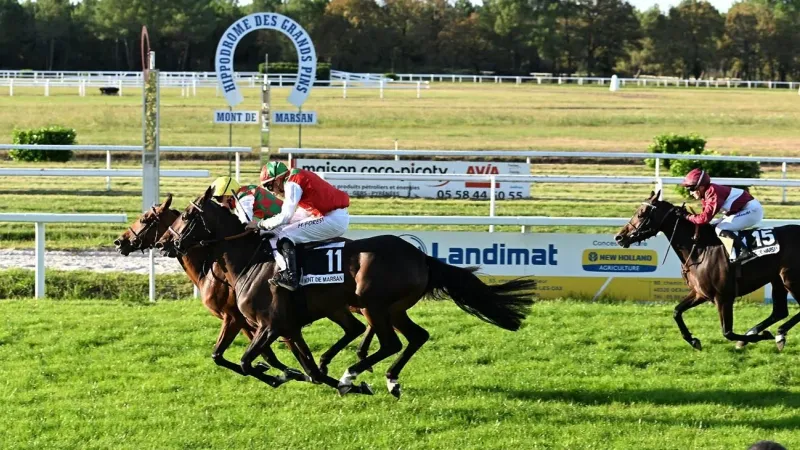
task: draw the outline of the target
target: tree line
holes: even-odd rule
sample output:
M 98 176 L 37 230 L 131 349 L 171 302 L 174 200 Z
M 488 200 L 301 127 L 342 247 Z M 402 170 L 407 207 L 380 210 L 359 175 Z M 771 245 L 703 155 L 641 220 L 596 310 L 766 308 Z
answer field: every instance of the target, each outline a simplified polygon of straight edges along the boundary
M 624 0 L 484 0 L 482 5 L 474 5 L 468 0 L 258 0 L 243 7 L 234 0 L 83 0 L 75 4 L 67 0 L 0 0 L 0 69 L 67 70 L 141 70 L 140 29 L 146 24 L 160 70 L 212 71 L 216 45 L 224 30 L 238 18 L 255 11 L 277 12 L 293 18 L 307 29 L 314 40 L 319 60 L 330 62 L 335 69 L 361 72 L 478 73 L 486 71 L 504 75 L 540 73 L 635 76 L 639 74 L 687 77 L 731 77 L 745 79 L 800 80 L 800 59 L 793 50 L 800 41 L 800 0 L 746 0 L 735 4 L 724 14 L 705 1 L 686 0 L 663 14 L 657 7 L 641 12 Z M 280 33 L 263 31 L 249 34 L 237 47 L 236 70 L 255 70 L 268 52 L 271 61 L 295 61 L 294 45 Z

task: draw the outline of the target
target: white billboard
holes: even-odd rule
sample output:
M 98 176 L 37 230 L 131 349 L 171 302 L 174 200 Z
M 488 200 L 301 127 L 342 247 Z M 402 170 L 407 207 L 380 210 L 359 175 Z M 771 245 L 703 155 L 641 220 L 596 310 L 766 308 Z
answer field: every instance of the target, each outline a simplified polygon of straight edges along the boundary
M 624 250 L 617 245 L 612 234 L 595 234 L 543 233 L 532 234 L 514 233 L 350 230 L 345 237 L 356 239 L 385 234 L 393 234 L 401 237 L 427 254 L 449 264 L 463 267 L 478 266 L 481 274 L 512 277 L 533 276 L 538 280 L 537 295 L 544 298 L 575 297 L 595 299 L 605 297 L 628 300 L 678 302 L 688 294 L 688 289 L 682 278 L 680 261 L 672 250 L 668 250 L 668 241 L 662 235 Z M 762 288 L 746 297 L 760 301 L 770 294 Z
M 355 197 L 392 197 L 487 200 L 490 198 L 490 181 L 427 181 L 381 180 L 370 179 L 369 174 L 466 174 L 489 175 L 530 175 L 530 165 L 525 163 L 445 161 L 418 161 L 404 160 L 396 161 L 374 160 L 299 159 L 293 161 L 293 167 L 319 172 L 354 173 L 365 173 L 364 179 L 350 180 L 330 180 L 331 184 Z M 496 182 L 495 187 L 497 200 L 530 198 L 530 183 L 510 182 Z

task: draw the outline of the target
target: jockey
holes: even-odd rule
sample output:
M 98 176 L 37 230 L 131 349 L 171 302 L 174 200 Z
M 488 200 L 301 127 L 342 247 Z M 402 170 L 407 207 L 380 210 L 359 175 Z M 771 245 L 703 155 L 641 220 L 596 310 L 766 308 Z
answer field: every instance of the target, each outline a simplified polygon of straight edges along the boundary
M 344 192 L 336 188 L 311 171 L 300 169 L 291 170 L 282 162 L 273 161 L 264 166 L 261 172 L 260 181 L 265 188 L 283 197 L 283 206 L 280 213 L 271 218 L 259 221 L 257 225 L 260 229 L 273 231 L 278 241 L 278 247 L 287 262 L 287 269 L 278 273 L 270 282 L 295 291 L 299 282 L 296 266 L 295 244 L 305 243 L 330 239 L 343 236 L 349 224 L 349 214 L 347 209 L 350 203 L 349 196 Z M 295 214 L 298 209 L 309 212 L 311 216 L 297 221 Z
M 227 207 L 234 212 L 243 224 L 247 224 L 255 220 L 259 220 L 271 217 L 280 212 L 283 202 L 265 189 L 258 185 L 241 186 L 238 182 L 230 177 L 223 176 L 216 179 L 212 184 L 213 192 L 212 196 L 221 204 Z
M 715 230 L 718 236 L 724 236 L 732 239 L 737 249 L 737 261 L 744 259 L 751 254 L 750 250 L 745 246 L 741 238 L 733 232 L 756 226 L 763 218 L 763 210 L 761 204 L 746 191 L 733 187 L 724 186 L 712 183 L 710 177 L 703 170 L 696 168 L 689 172 L 683 180 L 682 185 L 687 188 L 695 199 L 700 199 L 703 208 L 701 213 L 685 217 L 691 222 L 698 225 L 709 224 L 715 225 Z M 721 210 L 725 216 L 721 219 L 712 219 Z

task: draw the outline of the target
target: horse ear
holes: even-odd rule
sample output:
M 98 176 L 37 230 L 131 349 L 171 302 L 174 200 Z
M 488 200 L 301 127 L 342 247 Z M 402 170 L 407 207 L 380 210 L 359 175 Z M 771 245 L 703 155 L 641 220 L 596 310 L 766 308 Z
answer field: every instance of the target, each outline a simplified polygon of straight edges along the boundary
M 651 198 L 651 200 L 655 198 L 656 193 L 653 191 L 651 191 L 649 198 L 650 200 Z
M 203 199 L 203 203 L 207 202 L 212 196 L 214 190 L 213 186 L 209 186 L 204 194 Z
M 171 193 L 167 193 L 167 196 L 165 200 L 162 204 L 161 206 L 161 210 L 163 211 L 167 209 L 171 206 L 171 201 L 172 203 L 173 196 Z
M 654 198 L 660 201 L 662 200 L 662 190 L 660 189 L 655 193 Z

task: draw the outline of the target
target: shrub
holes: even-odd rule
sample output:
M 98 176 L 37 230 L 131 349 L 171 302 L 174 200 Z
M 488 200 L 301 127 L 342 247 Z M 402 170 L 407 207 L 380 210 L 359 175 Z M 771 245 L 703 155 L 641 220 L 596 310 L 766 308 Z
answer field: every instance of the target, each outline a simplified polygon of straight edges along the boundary
M 758 162 L 738 161 L 696 160 L 673 160 L 669 170 L 671 175 L 675 177 L 683 177 L 695 168 L 700 168 L 713 178 L 718 177 L 741 178 L 760 178 L 761 170 Z M 685 197 L 689 197 L 688 191 L 680 185 L 675 188 L 679 194 Z M 713 151 L 705 150 L 700 154 L 705 155 L 719 155 L 719 153 Z M 750 186 L 734 186 L 748 191 Z
M 298 70 L 298 64 L 294 62 L 273 62 L 268 65 L 270 75 L 271 74 L 296 74 Z M 319 80 L 329 80 L 330 78 L 331 63 L 318 62 L 317 66 L 316 79 Z M 266 63 L 259 63 L 259 73 L 265 73 L 264 67 Z
M 76 130 L 57 126 L 50 126 L 37 129 L 33 129 L 23 130 L 15 129 L 12 134 L 12 143 L 17 144 L 58 145 L 71 145 L 75 144 Z M 30 162 L 47 161 L 65 162 L 72 159 L 74 153 L 70 150 L 59 151 L 41 150 L 14 149 L 8 153 L 13 160 Z
M 384 78 L 390 79 L 394 81 L 395 81 L 399 80 L 399 76 L 397 74 L 393 73 L 387 73 L 383 74 Z
M 671 133 L 656 136 L 653 141 L 648 147 L 648 151 L 652 153 L 662 153 L 673 154 L 682 153 L 701 154 L 705 150 L 706 140 L 696 134 L 682 135 Z M 674 160 L 662 160 L 662 167 L 669 169 Z M 655 167 L 655 159 L 646 159 L 645 162 L 650 169 Z

